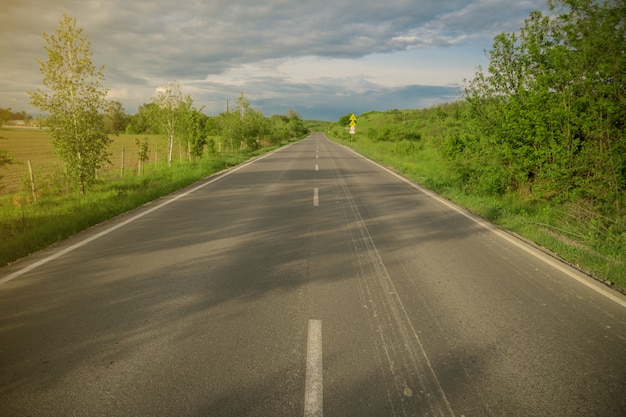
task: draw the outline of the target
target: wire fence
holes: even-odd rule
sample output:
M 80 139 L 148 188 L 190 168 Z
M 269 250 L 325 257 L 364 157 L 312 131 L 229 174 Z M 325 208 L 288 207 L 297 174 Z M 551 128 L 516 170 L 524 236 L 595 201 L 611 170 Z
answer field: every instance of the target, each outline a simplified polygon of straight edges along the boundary
M 29 160 L 18 160 L 0 169 L 0 195 L 9 195 L 23 192 L 32 193 L 35 197 L 37 190 L 63 177 L 64 170 L 61 160 L 52 158 L 44 160 L 33 161 Z M 155 143 L 147 150 L 146 159 L 141 161 L 137 146 L 117 148 L 109 156 L 109 162 L 96 173 L 100 179 L 114 179 L 136 175 L 144 175 L 159 168 L 159 166 L 166 165 L 168 160 L 168 151 L 166 145 Z M 179 163 L 191 162 L 193 158 L 189 149 L 180 144 L 174 147 L 172 154 L 172 163 Z

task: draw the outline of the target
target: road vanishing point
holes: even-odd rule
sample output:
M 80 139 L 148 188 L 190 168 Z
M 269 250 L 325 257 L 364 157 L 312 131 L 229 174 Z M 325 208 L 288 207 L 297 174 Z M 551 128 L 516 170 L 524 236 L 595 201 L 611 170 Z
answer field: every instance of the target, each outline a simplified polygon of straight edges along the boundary
M 542 251 L 505 232 L 381 166 L 317 133 L 157 200 L 0 269 L 0 416 L 20 416 L 626 416 L 626 298 Z

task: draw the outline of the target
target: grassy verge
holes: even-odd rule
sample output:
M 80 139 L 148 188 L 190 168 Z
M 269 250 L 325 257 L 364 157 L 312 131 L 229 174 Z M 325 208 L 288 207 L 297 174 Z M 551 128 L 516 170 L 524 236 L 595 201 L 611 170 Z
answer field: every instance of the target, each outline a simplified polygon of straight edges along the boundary
M 174 163 L 171 168 L 164 165 L 153 167 L 142 175 L 130 174 L 108 178 L 95 186 L 85 195 L 75 193 L 47 191 L 45 197 L 38 200 L 37 204 L 33 203 L 29 192 L 23 191 L 4 195 L 0 197 L 0 239 L 0 266 L 5 265 L 87 228 L 187 186 L 225 169 L 241 163 L 253 157 L 277 148 L 274 146 L 252 153 L 206 157 L 193 162 Z
M 604 235 L 593 223 L 596 219 L 591 215 L 586 220 L 582 214 L 571 214 L 585 211 L 584 207 L 556 206 L 546 201 L 522 199 L 517 195 L 493 196 L 471 195 L 464 192 L 446 168 L 446 163 L 437 147 L 437 141 L 429 130 L 429 126 L 426 121 L 422 125 L 423 139 L 416 141 L 390 141 L 372 140 L 363 133 L 358 133 L 351 138 L 343 129 L 336 128 L 326 133 L 330 138 L 352 148 L 359 153 L 388 167 L 497 225 L 541 246 L 562 259 L 622 292 L 626 289 L 626 233 L 611 233 L 608 229 Z M 360 132 L 367 132 L 368 128 L 378 122 L 360 118 Z

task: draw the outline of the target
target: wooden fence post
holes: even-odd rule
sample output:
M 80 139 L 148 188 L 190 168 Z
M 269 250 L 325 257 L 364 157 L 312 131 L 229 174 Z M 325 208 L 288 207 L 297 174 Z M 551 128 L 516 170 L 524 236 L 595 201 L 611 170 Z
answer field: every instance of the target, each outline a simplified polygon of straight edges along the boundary
M 121 171 L 120 175 L 122 179 L 124 175 L 124 170 L 125 148 L 122 148 L 122 154 L 121 167 Z
M 34 177 L 32 167 L 31 162 L 32 161 L 28 160 L 28 165 L 30 180 L 31 186 L 31 190 L 33 198 L 34 203 L 37 204 L 37 199 L 36 194 Z

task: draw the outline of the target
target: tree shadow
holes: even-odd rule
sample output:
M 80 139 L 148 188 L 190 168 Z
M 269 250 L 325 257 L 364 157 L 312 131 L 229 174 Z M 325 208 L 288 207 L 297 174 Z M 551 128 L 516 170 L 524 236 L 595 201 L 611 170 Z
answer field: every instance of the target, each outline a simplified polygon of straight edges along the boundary
M 0 398 L 5 415 L 45 414 L 47 406 L 56 414 L 145 415 L 147 410 L 163 415 L 302 415 L 306 336 L 303 324 L 308 317 L 293 306 L 305 307 L 308 287 L 354 281 L 350 266 L 357 250 L 349 229 L 365 228 L 392 271 L 402 259 L 391 256 L 399 245 L 406 252 L 422 253 L 425 246 L 466 239 L 485 230 L 464 216 L 426 201 L 429 197 L 413 190 L 407 200 L 407 187 L 392 181 L 371 181 L 367 170 L 348 171 L 337 168 L 314 171 L 309 167 L 292 167 L 288 172 L 272 167 L 282 157 L 286 163 L 300 164 L 283 151 L 277 158 L 259 160 L 253 168 L 221 179 L 218 186 L 207 185 L 0 287 Z M 503 352 L 493 352 L 499 341 L 460 345 L 441 339 L 446 350 L 432 355 L 432 366 L 452 404 L 483 415 L 509 411 L 511 406 L 495 404 L 473 379 L 487 376 Z M 366 364 L 372 370 L 346 384 L 330 383 L 335 391 L 327 400 L 330 407 L 366 415 L 388 414 L 392 403 L 384 392 L 364 398 L 361 392 L 372 386 L 380 387 L 383 374 L 378 364 Z M 57 245 L 58 251 L 156 206 L 162 199 Z M 416 310 L 412 317 L 430 324 L 437 320 Z M 313 186 L 321 190 L 321 206 L 313 207 Z M 333 368 L 342 357 L 325 357 L 325 365 Z M 278 337 L 285 332 L 293 337 L 287 344 Z M 434 339 L 442 338 L 440 329 L 427 334 Z M 359 211 L 356 217 L 346 216 L 346 209 Z M 38 260 L 52 252 L 47 251 L 34 257 Z M 337 184 L 338 175 L 347 185 Z M 614 408 L 625 407 L 622 399 Z M 3 270 L 15 270 L 19 264 Z

